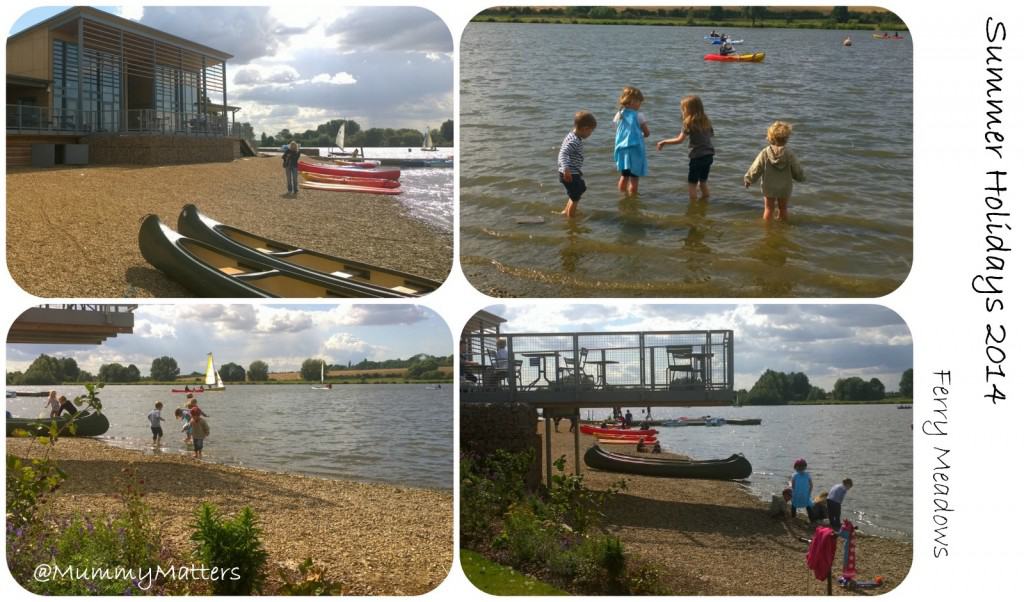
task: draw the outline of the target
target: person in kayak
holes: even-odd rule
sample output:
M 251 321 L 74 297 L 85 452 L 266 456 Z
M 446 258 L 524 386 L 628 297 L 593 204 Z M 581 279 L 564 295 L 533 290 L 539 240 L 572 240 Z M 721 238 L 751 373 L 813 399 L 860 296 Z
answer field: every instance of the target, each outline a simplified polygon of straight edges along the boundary
M 710 120 L 706 114 L 700 97 L 692 95 L 683 98 L 680 102 L 682 129 L 675 138 L 659 141 L 656 146 L 659 151 L 666 145 L 674 145 L 689 140 L 689 168 L 687 178 L 690 203 L 698 200 L 698 192 L 700 193 L 699 200 L 706 202 L 709 198 L 708 180 L 715 153 L 711 140 L 715 134 Z
M 722 56 L 726 56 L 734 54 L 735 50 L 732 44 L 723 37 L 723 41 L 720 46 L 719 54 Z
M 750 184 L 760 179 L 764 204 L 763 219 L 767 221 L 773 218 L 776 206 L 778 208 L 778 220 L 783 221 L 788 220 L 788 202 L 792 193 L 793 181 L 805 182 L 805 175 L 796 156 L 786 145 L 793 128 L 788 122 L 774 121 L 767 130 L 768 145 L 759 153 L 744 176 L 744 187 L 749 188 Z
M 645 140 L 650 134 L 645 115 L 638 110 L 645 98 L 640 90 L 632 86 L 626 86 L 622 91 L 619 101 L 620 109 L 616 114 L 612 122 L 617 126 L 613 156 L 620 174 L 618 190 L 628 196 L 635 196 L 638 192 L 639 178 L 647 175 L 647 164 L 645 146 Z

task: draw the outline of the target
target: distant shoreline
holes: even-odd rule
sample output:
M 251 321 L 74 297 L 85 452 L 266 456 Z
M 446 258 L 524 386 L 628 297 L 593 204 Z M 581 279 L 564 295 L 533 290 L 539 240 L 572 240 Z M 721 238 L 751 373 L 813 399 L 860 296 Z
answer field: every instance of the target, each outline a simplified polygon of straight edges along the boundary
M 804 20 L 788 23 L 783 20 L 768 19 L 752 26 L 747 19 L 725 20 L 716 21 L 696 19 L 692 20 L 681 18 L 627 18 L 595 19 L 583 17 L 536 15 L 478 15 L 472 19 L 470 23 L 531 24 L 597 25 L 663 26 L 672 27 L 693 27 L 723 29 L 735 28 L 754 29 L 811 29 L 849 31 L 905 32 L 909 31 L 905 24 L 887 24 L 884 28 L 872 23 L 831 23 L 826 20 Z

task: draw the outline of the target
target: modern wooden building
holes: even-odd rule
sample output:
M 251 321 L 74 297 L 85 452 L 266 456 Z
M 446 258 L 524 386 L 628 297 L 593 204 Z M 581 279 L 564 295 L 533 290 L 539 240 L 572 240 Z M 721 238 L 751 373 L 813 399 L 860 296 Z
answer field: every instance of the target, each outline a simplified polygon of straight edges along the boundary
M 122 304 L 48 304 L 31 308 L 22 313 L 11 326 L 7 335 L 7 344 L 25 343 L 36 344 L 71 344 L 96 345 L 111 337 L 115 337 L 119 334 L 132 334 L 134 325 L 134 311 L 138 305 Z
M 224 160 L 239 156 L 239 129 L 233 119 L 239 108 L 228 104 L 226 70 L 229 54 L 90 7 L 73 7 L 7 38 L 6 80 L 7 92 L 6 121 L 8 165 L 28 165 L 32 160 L 33 144 L 56 145 L 57 163 L 61 163 L 61 145 L 88 144 L 89 163 L 149 163 Z M 153 152 L 151 148 L 179 148 L 185 145 L 194 152 Z M 149 137 L 126 144 L 118 138 L 128 135 Z

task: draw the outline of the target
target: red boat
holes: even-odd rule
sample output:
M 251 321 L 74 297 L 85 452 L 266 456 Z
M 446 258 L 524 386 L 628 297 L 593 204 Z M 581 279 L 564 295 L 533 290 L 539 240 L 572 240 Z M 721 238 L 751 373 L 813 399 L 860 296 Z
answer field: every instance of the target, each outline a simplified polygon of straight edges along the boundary
M 602 428 L 584 424 L 579 427 L 582 434 L 589 434 L 605 436 L 606 435 L 631 435 L 635 437 L 656 435 L 658 431 L 654 429 L 630 429 Z
M 304 172 L 302 177 L 306 180 L 324 183 L 339 184 L 368 187 L 397 188 L 401 185 L 398 180 L 379 178 L 347 177 L 348 176 L 335 176 L 309 172 Z
M 625 441 L 630 441 L 634 443 L 642 439 L 646 442 L 651 443 L 657 440 L 657 435 L 616 434 L 609 434 L 595 433 L 594 436 L 602 440 Z
M 298 166 L 299 171 L 339 177 L 378 178 L 396 180 L 400 178 L 400 169 L 394 168 L 354 168 L 348 167 L 327 165 L 306 161 L 300 159 Z
M 171 393 L 204 393 L 204 389 L 201 387 L 191 389 L 171 389 Z

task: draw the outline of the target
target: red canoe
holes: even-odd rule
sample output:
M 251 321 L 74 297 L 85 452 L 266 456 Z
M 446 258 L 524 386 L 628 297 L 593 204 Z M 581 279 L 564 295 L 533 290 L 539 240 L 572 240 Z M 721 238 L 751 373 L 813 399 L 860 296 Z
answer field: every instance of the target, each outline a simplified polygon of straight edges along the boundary
M 631 435 L 635 437 L 656 435 L 658 431 L 654 429 L 630 429 L 600 428 L 585 424 L 580 426 L 580 432 L 584 434 L 607 435 Z
M 400 169 L 394 168 L 370 168 L 366 169 L 362 168 L 354 168 L 339 166 L 331 166 L 300 160 L 298 166 L 299 171 L 314 173 L 325 175 L 340 177 L 377 178 L 396 180 L 400 178 Z
M 194 389 L 171 389 L 171 393 L 203 393 L 204 389 L 201 387 Z
M 603 440 L 617 440 L 637 442 L 638 440 L 642 439 L 646 442 L 653 442 L 657 440 L 657 435 L 616 434 L 596 433 L 593 435 Z

